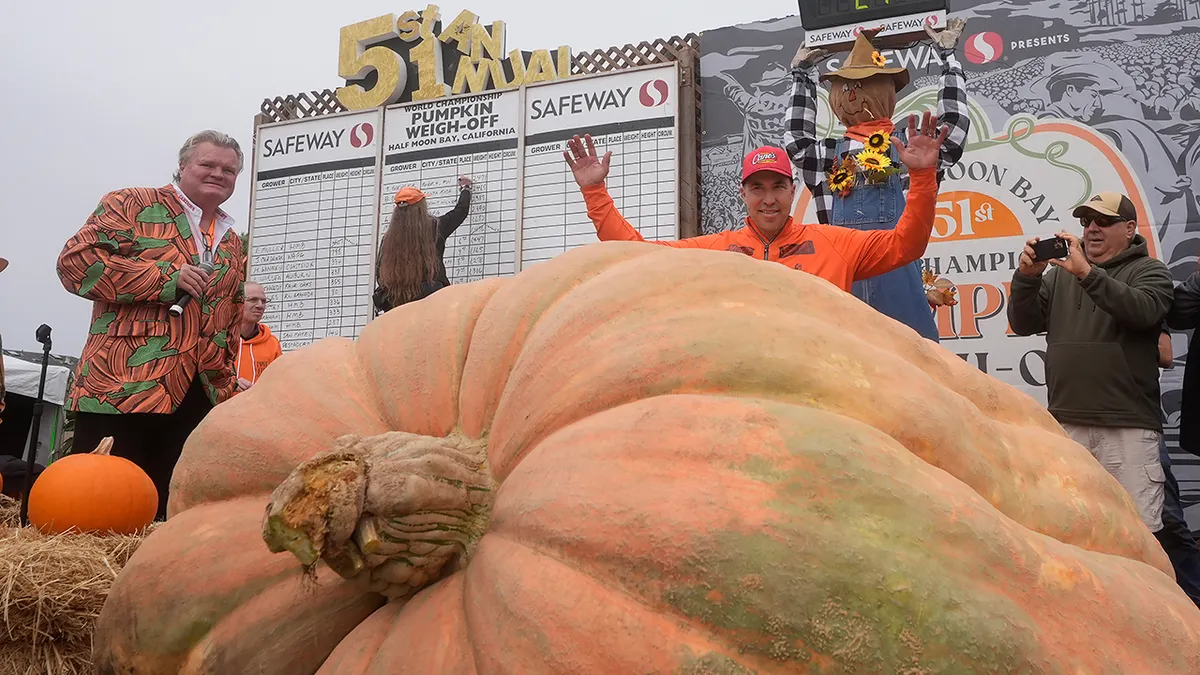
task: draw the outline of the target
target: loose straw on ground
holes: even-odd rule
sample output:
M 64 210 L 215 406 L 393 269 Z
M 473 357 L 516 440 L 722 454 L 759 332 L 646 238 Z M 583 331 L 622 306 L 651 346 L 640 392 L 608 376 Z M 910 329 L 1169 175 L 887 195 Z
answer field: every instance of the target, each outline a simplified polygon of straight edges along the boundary
M 0 675 L 83 675 L 92 673 L 91 654 L 93 624 L 118 573 L 140 544 L 145 535 L 107 536 L 68 533 L 55 536 L 45 536 L 32 527 L 18 528 L 18 502 L 0 495 Z

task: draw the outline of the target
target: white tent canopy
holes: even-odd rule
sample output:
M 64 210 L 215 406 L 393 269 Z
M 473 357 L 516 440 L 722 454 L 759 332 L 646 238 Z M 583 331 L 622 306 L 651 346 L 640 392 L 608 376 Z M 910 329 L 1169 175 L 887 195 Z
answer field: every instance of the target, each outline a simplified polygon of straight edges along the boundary
M 62 439 L 64 417 L 64 403 L 71 374 L 71 368 L 54 363 L 54 355 L 47 367 L 43 400 L 45 404 L 40 422 L 36 462 L 47 466 Z M 5 396 L 19 395 L 33 399 L 37 398 L 41 373 L 41 354 L 32 354 L 24 358 L 10 354 L 3 354 Z M 28 448 L 28 434 L 24 447 Z M 26 360 L 37 356 L 37 361 Z
M 3 358 L 5 390 L 9 392 L 36 399 L 38 392 L 41 369 L 41 362 L 36 363 L 5 354 Z M 49 364 L 47 370 L 45 389 L 43 400 L 61 407 L 64 403 L 71 371 L 67 367 Z

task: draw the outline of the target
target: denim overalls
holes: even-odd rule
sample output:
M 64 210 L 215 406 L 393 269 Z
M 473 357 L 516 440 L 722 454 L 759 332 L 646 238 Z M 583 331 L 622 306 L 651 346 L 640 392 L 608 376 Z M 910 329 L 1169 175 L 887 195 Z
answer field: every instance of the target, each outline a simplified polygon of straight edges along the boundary
M 870 279 L 855 281 L 852 286 L 853 295 L 882 313 L 910 327 L 923 337 L 938 342 L 938 334 L 932 311 L 924 292 L 919 260 L 897 269 Z M 848 196 L 844 198 L 834 192 L 832 200 L 831 224 L 864 231 L 894 229 L 904 208 L 905 198 L 902 188 L 902 177 L 898 174 L 891 175 L 885 183 L 867 184 L 861 170 Z M 862 146 L 852 151 L 850 139 L 844 138 L 839 141 L 837 149 L 838 157 L 859 152 Z M 894 146 L 889 148 L 888 154 L 894 166 L 900 163 Z M 903 138 L 906 134 L 899 130 L 896 135 Z

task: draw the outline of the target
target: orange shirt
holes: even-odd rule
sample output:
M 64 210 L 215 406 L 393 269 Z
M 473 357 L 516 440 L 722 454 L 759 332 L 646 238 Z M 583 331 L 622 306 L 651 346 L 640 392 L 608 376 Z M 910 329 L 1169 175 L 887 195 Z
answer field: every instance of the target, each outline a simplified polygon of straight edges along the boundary
M 789 217 L 782 230 L 772 238 L 764 236 L 748 217 L 744 228 L 680 240 L 650 242 L 666 246 L 735 251 L 763 260 L 773 261 L 824 278 L 849 293 L 854 281 L 880 275 L 918 260 L 925 252 L 933 226 L 937 192 L 936 169 L 910 170 L 910 185 L 904 210 L 894 230 L 860 231 L 844 227 L 815 224 L 797 224 Z M 604 184 L 582 188 L 589 215 L 601 240 L 645 241 L 639 232 L 620 215 Z
M 267 366 L 282 355 L 280 342 L 272 333 L 268 326 L 260 323 L 258 327 L 258 332 L 252 339 L 240 339 L 240 350 L 235 365 L 236 377 L 255 383 Z

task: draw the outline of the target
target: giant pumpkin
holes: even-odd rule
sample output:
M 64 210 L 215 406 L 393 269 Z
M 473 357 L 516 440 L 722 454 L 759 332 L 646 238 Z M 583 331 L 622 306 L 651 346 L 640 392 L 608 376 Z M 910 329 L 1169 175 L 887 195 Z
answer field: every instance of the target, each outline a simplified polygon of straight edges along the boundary
M 98 620 L 94 643 L 99 673 L 272 675 L 632 673 L 1200 673 L 1200 613 L 1175 585 L 1168 560 L 1118 484 L 1032 400 L 816 277 L 728 252 L 671 250 L 640 243 L 603 243 L 574 250 L 508 279 L 453 286 L 373 320 L 357 340 L 327 339 L 278 359 L 252 390 L 216 408 L 189 439 L 171 485 L 170 519 L 149 537 L 119 576 Z

